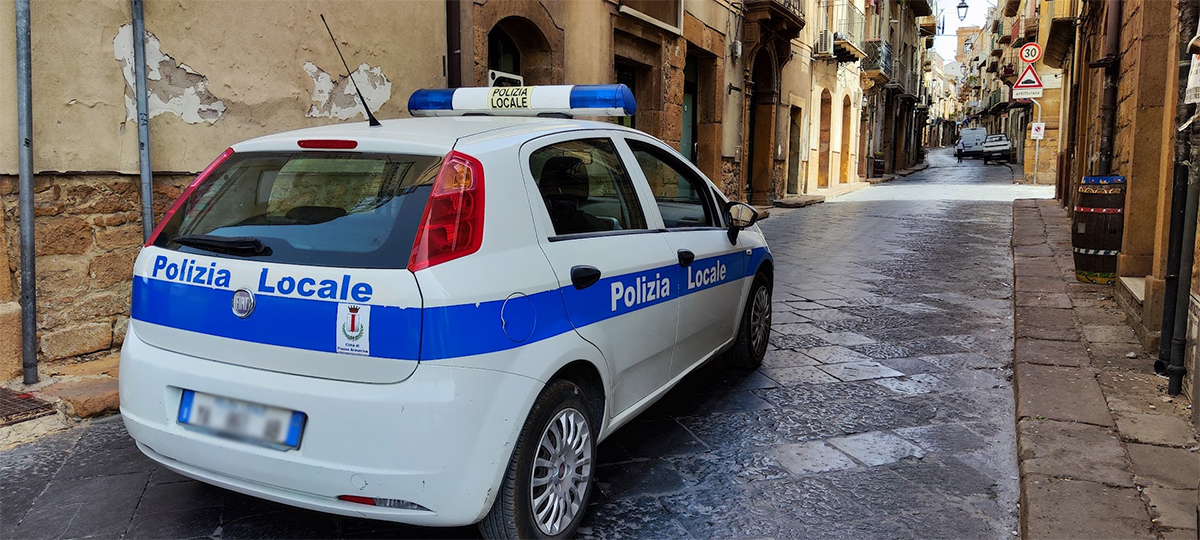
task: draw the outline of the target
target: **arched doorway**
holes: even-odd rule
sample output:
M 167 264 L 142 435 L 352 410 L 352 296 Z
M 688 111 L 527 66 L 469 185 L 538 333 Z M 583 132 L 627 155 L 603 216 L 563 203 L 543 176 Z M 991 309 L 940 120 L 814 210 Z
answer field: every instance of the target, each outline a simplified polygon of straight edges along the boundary
M 841 137 L 841 164 L 840 183 L 848 183 L 852 172 L 851 150 L 850 150 L 852 126 L 850 96 L 844 96 L 842 110 Z
M 822 89 L 820 105 L 820 125 L 818 155 L 818 188 L 828 188 L 830 184 L 831 121 L 832 98 L 828 89 Z
M 561 53 L 556 53 L 555 48 L 542 29 L 543 25 L 523 16 L 510 15 L 499 19 L 496 23 L 486 29 L 486 36 L 481 35 L 483 30 L 477 31 L 483 45 L 476 51 L 476 66 L 479 84 L 487 84 L 487 70 L 497 70 L 522 76 L 526 85 L 560 84 L 562 75 Z M 561 37 L 555 41 L 561 43 Z
M 748 141 L 748 159 L 746 172 L 747 200 L 754 205 L 769 204 L 771 200 L 773 181 L 773 156 L 775 125 L 775 106 L 778 96 L 775 73 L 775 62 L 767 49 L 761 49 L 755 56 L 751 77 L 752 91 L 750 98 Z

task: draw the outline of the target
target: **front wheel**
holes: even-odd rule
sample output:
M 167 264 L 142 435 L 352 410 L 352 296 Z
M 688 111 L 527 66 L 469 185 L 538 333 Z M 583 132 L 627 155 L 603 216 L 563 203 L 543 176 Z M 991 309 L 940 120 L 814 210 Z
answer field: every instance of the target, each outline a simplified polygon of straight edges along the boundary
M 726 361 L 731 367 L 746 369 L 756 369 L 761 365 L 769 341 L 772 309 L 771 304 L 771 282 L 765 275 L 760 273 L 756 276 L 748 297 L 734 345 L 726 354 Z
M 555 380 L 548 384 L 536 400 L 521 432 L 492 509 L 478 527 L 484 538 L 503 539 L 527 538 L 556 539 L 572 537 L 583 517 L 593 485 L 596 449 L 595 431 L 584 392 L 579 386 L 567 380 Z

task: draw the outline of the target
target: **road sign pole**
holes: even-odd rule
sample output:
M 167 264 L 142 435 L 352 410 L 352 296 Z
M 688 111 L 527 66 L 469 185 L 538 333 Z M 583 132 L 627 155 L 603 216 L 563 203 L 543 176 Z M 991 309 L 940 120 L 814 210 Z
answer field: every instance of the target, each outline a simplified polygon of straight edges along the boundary
M 1035 161 L 1033 171 L 1034 183 L 1038 184 L 1038 169 L 1039 161 L 1038 161 L 1040 146 L 1040 139 L 1035 139 Z M 1037 123 L 1042 124 L 1042 108 L 1039 101 L 1035 98 L 1031 98 L 1032 104 L 1033 102 L 1037 109 Z

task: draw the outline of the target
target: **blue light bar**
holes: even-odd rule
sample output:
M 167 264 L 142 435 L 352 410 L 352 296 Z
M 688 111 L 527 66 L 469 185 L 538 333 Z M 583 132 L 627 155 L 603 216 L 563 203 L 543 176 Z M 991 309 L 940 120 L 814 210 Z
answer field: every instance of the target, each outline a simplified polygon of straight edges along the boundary
M 636 102 L 630 89 L 622 84 L 609 85 L 565 85 L 514 87 L 479 87 L 448 89 L 422 89 L 413 93 L 407 105 L 412 116 L 461 116 L 466 115 L 535 116 L 547 114 L 561 114 L 569 116 L 630 116 L 636 112 Z
M 453 110 L 453 97 L 456 89 L 418 89 L 411 95 L 408 104 L 409 111 L 422 110 Z
M 624 83 L 614 85 L 575 85 L 570 92 L 570 108 L 575 109 L 593 109 L 597 108 L 614 109 L 624 109 L 624 116 L 633 116 L 636 112 L 636 102 L 630 89 Z

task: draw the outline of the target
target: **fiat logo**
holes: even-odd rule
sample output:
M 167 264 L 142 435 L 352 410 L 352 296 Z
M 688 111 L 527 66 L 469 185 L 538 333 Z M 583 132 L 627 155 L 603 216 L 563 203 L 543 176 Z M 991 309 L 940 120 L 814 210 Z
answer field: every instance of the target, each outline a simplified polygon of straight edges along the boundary
M 253 293 L 246 289 L 239 289 L 233 294 L 232 301 L 232 311 L 238 317 L 243 319 L 249 317 L 255 309 L 255 299 Z

